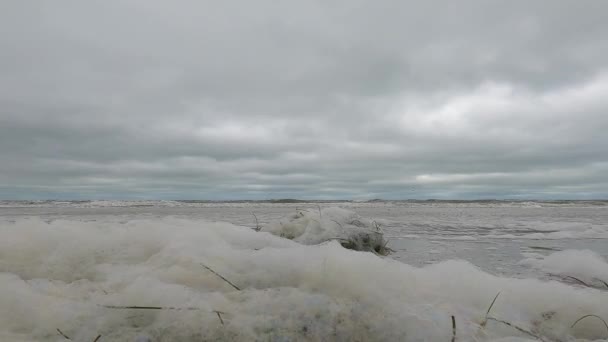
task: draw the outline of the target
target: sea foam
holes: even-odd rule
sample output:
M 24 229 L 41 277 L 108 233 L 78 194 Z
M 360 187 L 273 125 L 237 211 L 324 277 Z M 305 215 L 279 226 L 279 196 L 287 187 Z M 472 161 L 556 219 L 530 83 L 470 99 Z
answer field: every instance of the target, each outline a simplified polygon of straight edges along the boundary
M 421 268 L 370 253 L 345 249 L 335 240 L 309 245 L 232 224 L 172 217 L 140 219 L 119 217 L 93 221 L 75 217 L 50 221 L 25 217 L 0 224 L 0 341 L 62 341 L 59 331 L 75 341 L 92 341 L 101 334 L 99 341 L 201 341 L 221 340 L 234 341 L 450 341 L 453 337 L 452 315 L 456 326 L 455 333 L 457 341 L 521 341 L 534 339 L 529 333 L 549 341 L 594 340 L 608 337 L 608 333 L 602 322 L 591 317 L 571 326 L 580 317 L 591 314 L 608 319 L 608 297 L 605 291 L 570 286 L 559 282 L 499 277 L 484 272 L 467 262 L 452 260 Z M 487 320 L 486 313 L 491 302 L 498 295 Z

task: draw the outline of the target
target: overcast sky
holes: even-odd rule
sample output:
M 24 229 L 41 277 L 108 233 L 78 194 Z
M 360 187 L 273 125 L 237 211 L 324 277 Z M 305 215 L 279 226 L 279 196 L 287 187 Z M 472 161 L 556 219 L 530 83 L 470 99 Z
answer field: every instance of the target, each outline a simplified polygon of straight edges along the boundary
M 134 1 L 39 1 L 7 0 L 0 1 L 0 199 L 87 198 L 165 199 L 374 198 L 522 198 L 608 198 L 608 1 L 360 1 L 356 0 L 296 1 Z

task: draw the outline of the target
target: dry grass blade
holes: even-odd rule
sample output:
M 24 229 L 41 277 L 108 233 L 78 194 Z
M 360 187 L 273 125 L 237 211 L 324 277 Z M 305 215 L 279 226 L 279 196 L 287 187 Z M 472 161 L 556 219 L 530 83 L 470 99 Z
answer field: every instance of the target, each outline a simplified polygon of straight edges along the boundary
M 388 238 L 383 245 L 383 247 L 382 248 L 386 250 L 387 248 L 387 246 L 389 242 Z
M 577 278 L 572 276 L 566 276 L 568 275 L 564 276 L 565 278 L 572 279 L 583 285 L 587 287 L 592 287 L 592 286 L 581 280 Z
M 178 311 L 185 310 L 203 310 L 195 307 L 182 307 L 184 308 L 176 307 L 171 307 L 149 306 L 125 306 L 103 305 L 99 305 L 105 308 L 112 309 L 133 310 L 131 309 L 140 310 L 174 310 Z M 221 315 L 226 313 L 221 311 L 213 310 L 212 312 L 216 313 L 222 325 L 225 325 L 224 321 Z M 71 339 L 65 335 L 58 329 L 56 330 L 69 341 Z M 97 342 L 101 337 L 101 335 L 98 335 L 93 342 Z
M 501 293 L 502 292 L 498 292 L 491 303 L 487 310 L 486 315 L 486 320 L 491 310 L 497 299 Z
M 590 315 L 586 315 L 580 318 L 572 324 L 571 328 L 573 328 L 577 325 L 576 324 L 585 319 L 589 317 L 594 317 L 602 321 L 608 333 L 608 324 L 604 319 L 599 316 L 592 314 L 588 314 Z
M 240 291 L 242 290 L 234 284 L 218 273 L 209 267 L 203 264 L 201 264 L 202 266 L 220 278 L 237 290 Z
M 607 289 L 608 287 L 608 283 L 605 281 L 601 279 L 597 278 L 594 278 L 604 284 L 606 287 Z
M 317 205 L 318 210 L 319 212 L 319 216 L 321 220 L 322 218 L 321 208 L 320 205 Z
M 453 315 L 451 316 L 452 324 L 452 342 L 455 342 L 456 338 L 456 325 L 455 316 Z
M 61 329 L 56 328 L 56 331 L 63 337 L 68 340 L 71 340 L 71 338 L 69 337 L 60 330 Z
M 156 306 L 125 306 L 107 305 L 103 305 L 104 308 L 115 309 L 129 309 L 148 310 L 164 310 L 169 308 L 160 307 Z
M 551 276 L 574 280 L 576 282 L 586 287 L 593 288 L 600 288 L 602 287 L 594 286 L 593 285 L 587 283 L 580 279 L 573 276 L 566 275 L 548 274 Z M 601 279 L 597 278 L 592 278 L 602 283 L 607 289 L 608 287 L 608 283 L 605 281 Z
M 224 322 L 221 315 L 223 313 L 219 311 L 214 311 L 217 315 L 222 325 L 224 325 Z
M 540 336 L 538 336 L 531 332 L 518 326 L 506 321 L 501 320 L 491 317 L 487 317 L 487 320 L 491 320 L 496 322 L 504 324 L 513 328 L 525 334 L 535 338 L 539 340 L 542 340 Z
M 93 341 L 93 342 L 97 342 L 101 337 L 101 335 L 98 335 Z
M 135 310 L 190 310 L 188 311 L 197 310 L 201 310 L 200 308 L 192 307 L 172 307 L 150 306 L 128 306 L 106 305 L 101 305 L 102 307 L 110 309 Z
M 504 324 L 517 330 L 529 336 L 533 337 L 538 340 L 542 340 L 542 338 L 531 332 L 527 330 L 509 322 L 497 319 L 489 316 L 490 312 L 491 311 L 501 292 L 498 292 L 491 303 L 487 310 L 486 315 L 484 320 L 480 325 L 484 328 L 489 320 Z
M 487 323 L 489 315 L 490 312 L 497 299 L 501 293 L 502 292 L 498 292 L 491 303 L 487 310 L 486 314 L 483 321 L 482 321 L 480 325 L 481 327 L 485 327 L 485 326 Z
M 396 251 L 388 247 L 387 246 L 390 241 L 391 240 L 387 239 L 384 242 L 383 247 L 382 245 L 382 250 L 381 250 L 383 255 L 388 255 L 395 252 Z
M 253 217 L 254 216 L 256 223 L 256 228 L 254 230 L 259 232 L 261 229 L 257 216 L 256 217 L 255 213 L 252 212 Z
M 337 221 L 332 219 L 331 221 L 335 222 L 337 224 L 341 227 L 342 230 L 343 228 L 343 226 Z

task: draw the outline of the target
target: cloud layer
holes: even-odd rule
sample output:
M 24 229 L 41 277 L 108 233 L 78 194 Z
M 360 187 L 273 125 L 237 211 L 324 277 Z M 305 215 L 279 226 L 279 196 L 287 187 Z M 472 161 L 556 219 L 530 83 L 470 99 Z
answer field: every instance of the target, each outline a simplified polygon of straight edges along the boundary
M 203 199 L 274 198 L 608 198 L 608 39 L 608 3 L 601 1 L 553 2 L 467 1 L 451 4 L 440 1 L 312 1 L 306 2 L 184 1 L 168 2 L 135 0 L 95 2 L 67 1 L 60 5 L 46 1 L 27 2 L 11 0 L 0 3 L 0 198 L 198 198 Z

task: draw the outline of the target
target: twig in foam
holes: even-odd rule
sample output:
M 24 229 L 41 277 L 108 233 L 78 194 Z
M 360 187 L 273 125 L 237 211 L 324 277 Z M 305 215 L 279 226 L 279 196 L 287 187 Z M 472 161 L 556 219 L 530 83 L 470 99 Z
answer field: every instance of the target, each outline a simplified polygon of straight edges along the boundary
M 72 339 L 65 334 L 58 328 L 56 328 L 56 331 L 63 337 L 68 340 L 70 340 Z
M 242 290 L 237 286 L 224 277 L 220 274 L 215 271 L 209 267 L 203 264 L 201 264 L 202 266 L 220 278 L 237 290 L 240 291 Z
M 99 340 L 101 337 L 101 335 L 97 335 L 97 337 L 92 341 L 95 342 L 99 341 Z
M 589 317 L 593 317 L 598 319 L 601 320 L 606 328 L 606 329 L 608 333 L 608 324 L 604 319 L 599 316 L 593 314 L 589 314 L 582 317 L 577 320 L 572 324 L 571 328 L 573 328 L 581 321 Z

